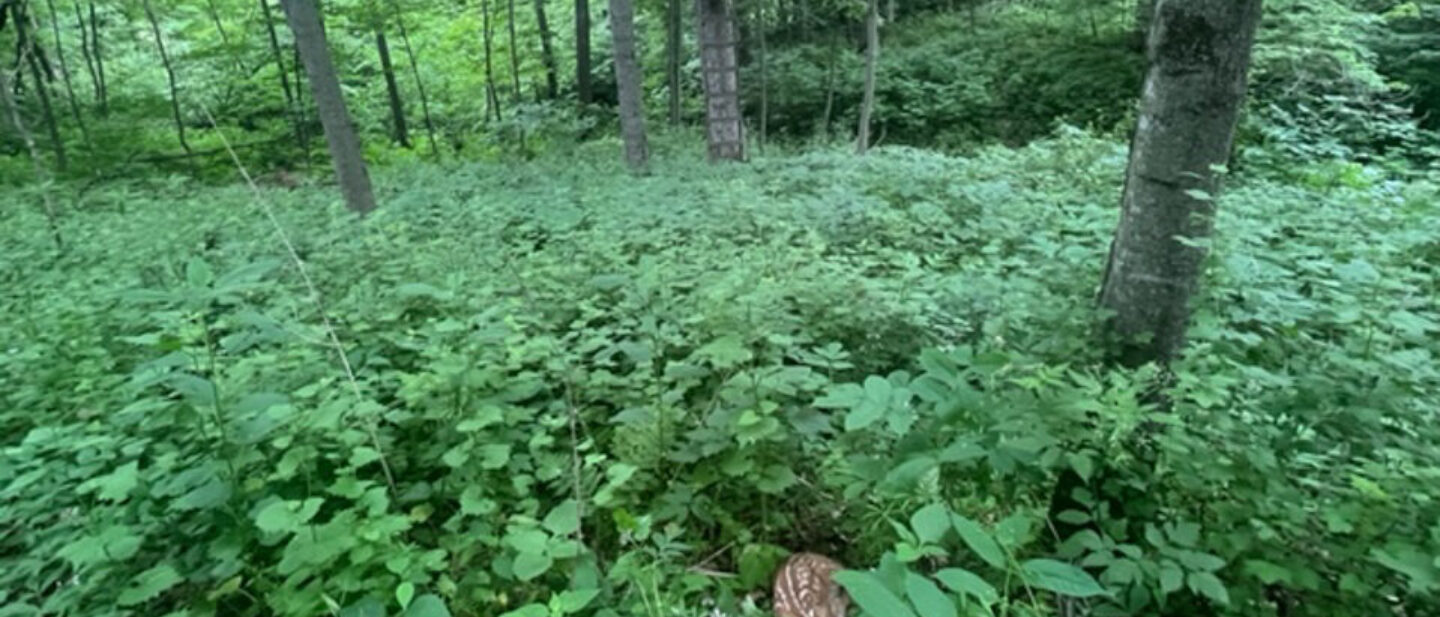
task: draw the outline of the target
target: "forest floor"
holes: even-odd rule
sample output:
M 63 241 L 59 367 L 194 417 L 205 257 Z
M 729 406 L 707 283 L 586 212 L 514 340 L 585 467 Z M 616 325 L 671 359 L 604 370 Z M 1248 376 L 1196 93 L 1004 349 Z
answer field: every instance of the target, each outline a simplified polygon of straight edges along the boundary
M 964 159 L 885 147 L 865 158 L 831 150 L 716 167 L 660 150 L 654 175 L 638 179 L 623 173 L 608 142 L 527 163 L 410 165 L 376 171 L 380 210 L 360 222 L 341 209 L 334 187 L 214 188 L 151 179 L 100 186 L 78 198 L 60 186 L 59 256 L 32 189 L 0 204 L 0 314 L 0 442 L 9 455 L 0 470 L 10 515 L 38 521 L 25 542 L 37 561 L 14 559 L 0 587 L 30 588 L 52 551 L 88 533 L 46 513 L 84 505 L 94 528 L 112 523 L 145 540 L 146 561 L 200 574 L 164 585 L 173 598 L 202 594 L 239 571 L 276 613 L 303 613 L 321 600 L 304 578 L 266 577 L 271 570 L 373 581 L 372 591 L 389 592 L 397 571 L 447 595 L 457 614 L 535 598 L 584 578 L 587 567 L 564 538 L 580 532 L 612 580 L 608 606 L 648 604 L 631 552 L 667 576 L 727 545 L 821 547 L 853 559 L 871 559 L 895 540 L 864 506 L 833 506 L 857 517 L 832 529 L 803 520 L 818 499 L 866 500 L 811 476 L 838 464 L 814 439 L 846 432 L 815 409 L 842 384 L 911 369 L 927 346 L 1008 354 L 1017 366 L 1098 366 L 1092 306 L 1113 227 L 1125 157 L 1123 144 L 1070 133 L 1021 149 L 993 148 Z M 1363 387 L 1378 407 L 1440 409 L 1435 366 L 1440 217 L 1435 185 L 1366 173 L 1234 182 L 1221 201 L 1215 249 L 1191 340 L 1225 380 L 1191 392 L 1208 412 L 1245 400 L 1339 409 Z M 364 540 L 376 550 L 332 567 L 324 531 L 396 526 Z M 72 555 L 71 561 L 125 584 L 133 564 Z M 724 580 L 666 586 L 666 602 L 691 603 Z M 111 590 L 91 584 L 75 602 L 104 606 Z M 495 592 L 484 570 L 531 583 Z M 726 554 L 707 567 L 738 569 L 748 585 L 745 559 Z M 271 516 L 276 498 L 294 501 L 298 519 Z M 284 535 L 312 518 L 320 539 Z M 1318 373 L 1330 378 L 1334 391 L 1299 388 Z M 21 483 L 28 469 L 70 470 Z M 258 530 L 237 531 L 231 515 L 254 519 Z M 1393 488 L 1408 480 L 1396 474 L 1371 480 Z M 913 418 L 891 419 L 898 440 Z M 57 435 L 80 447 L 50 448 Z

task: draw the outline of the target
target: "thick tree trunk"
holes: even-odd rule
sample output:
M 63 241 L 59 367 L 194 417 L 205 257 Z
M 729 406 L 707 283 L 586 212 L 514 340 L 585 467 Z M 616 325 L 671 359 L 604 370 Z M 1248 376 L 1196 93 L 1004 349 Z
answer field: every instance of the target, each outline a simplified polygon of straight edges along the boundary
M 418 60 L 410 41 L 403 17 L 398 5 L 392 2 L 391 6 L 394 12 L 394 17 L 411 69 L 418 97 L 420 101 L 429 144 L 432 156 L 439 156 L 434 124 L 429 106 L 427 93 L 418 66 Z
M 730 0 L 697 0 L 696 19 L 698 23 L 702 78 L 706 103 L 706 131 L 709 157 L 712 161 L 723 160 L 745 160 L 743 122 L 739 98 L 738 64 L 732 6 Z
M 497 121 L 502 118 L 502 112 L 495 82 L 493 64 L 493 24 L 489 0 L 481 0 L 480 7 L 482 14 L 482 39 L 483 37 L 487 106 L 487 118 L 493 117 Z
M 403 100 L 399 89 L 389 51 L 388 43 L 383 30 L 377 30 L 375 34 L 376 45 L 386 86 L 388 103 L 392 119 L 393 136 L 397 143 L 407 149 L 412 148 L 404 110 Z
M 865 25 L 865 34 L 866 38 L 864 82 L 858 129 L 857 152 L 863 155 L 869 150 L 870 141 L 871 118 L 874 106 L 876 72 L 879 50 L 878 19 L 878 0 L 868 0 Z
M 184 152 L 188 154 L 193 152 L 188 142 L 180 104 L 178 82 L 164 42 L 164 36 L 161 30 L 150 0 L 143 0 L 142 6 L 151 27 L 163 68 L 166 74 L 170 97 L 172 115 L 176 128 L 179 142 Z
M 320 120 L 323 127 L 338 182 L 347 205 L 351 210 L 363 215 L 373 210 L 376 205 L 367 169 L 361 154 L 361 146 L 349 116 L 314 0 L 283 0 L 287 21 L 292 31 L 303 62 Z
M 1113 241 L 1100 296 L 1100 306 L 1113 314 L 1108 330 L 1119 338 L 1119 361 L 1131 366 L 1174 358 L 1183 345 L 1191 295 L 1195 291 L 1206 250 L 1180 238 L 1203 242 L 1211 235 L 1214 201 L 1220 184 L 1214 167 L 1226 164 L 1244 99 L 1252 45 L 1261 13 L 1261 0 L 1160 0 L 1149 40 L 1150 66 L 1144 86 L 1139 117 L 1131 147 L 1120 221 Z
M 636 40 L 634 24 L 634 8 L 632 0 L 609 0 L 610 18 L 614 56 L 613 62 L 617 84 L 621 129 L 626 161 L 634 172 L 643 173 L 647 170 L 649 156 L 641 87 L 642 75 L 636 48 Z
M 681 122 L 681 87 L 680 83 L 681 71 L 682 25 L 681 4 L 680 0 L 667 0 L 666 19 L 666 74 L 669 124 L 677 127 Z
M 91 39 L 90 47 L 94 58 L 99 87 L 98 92 L 98 112 L 101 117 L 107 117 L 109 112 L 108 99 L 108 83 L 105 71 L 104 56 L 100 35 L 101 25 L 94 2 L 90 1 L 88 5 Z
M 59 226 L 57 209 L 50 195 L 49 186 L 49 175 L 45 170 L 42 158 L 31 134 L 25 124 L 17 104 L 12 95 L 13 87 L 8 78 L 8 71 L 0 69 L 0 109 L 26 147 L 30 158 L 37 185 L 42 193 L 42 204 L 47 223 L 57 250 L 63 252 L 65 245 Z
M 588 0 L 575 0 L 575 15 L 576 77 L 577 99 L 582 107 L 589 105 L 593 99 L 591 73 L 590 16 Z
M 558 98 L 558 68 L 553 46 L 553 36 L 549 26 L 545 6 L 545 0 L 534 0 L 533 5 L 542 47 L 542 61 L 546 75 L 547 98 L 551 100 Z
M 55 50 L 63 85 L 67 95 L 67 101 L 73 118 L 82 135 L 83 142 L 89 149 L 92 145 L 91 137 L 80 108 L 80 103 L 76 94 L 64 51 L 59 22 L 59 16 L 54 4 L 54 0 L 46 0 L 55 43 Z

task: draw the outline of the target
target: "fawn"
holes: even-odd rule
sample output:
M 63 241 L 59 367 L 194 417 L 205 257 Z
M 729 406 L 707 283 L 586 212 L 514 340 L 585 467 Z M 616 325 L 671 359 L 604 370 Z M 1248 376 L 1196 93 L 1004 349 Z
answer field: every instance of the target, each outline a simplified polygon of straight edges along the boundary
M 787 559 L 775 576 L 773 591 L 773 606 L 776 617 L 845 617 L 848 604 L 848 597 L 838 584 L 833 581 L 832 574 L 844 568 L 839 563 L 829 558 L 813 553 L 797 553 Z

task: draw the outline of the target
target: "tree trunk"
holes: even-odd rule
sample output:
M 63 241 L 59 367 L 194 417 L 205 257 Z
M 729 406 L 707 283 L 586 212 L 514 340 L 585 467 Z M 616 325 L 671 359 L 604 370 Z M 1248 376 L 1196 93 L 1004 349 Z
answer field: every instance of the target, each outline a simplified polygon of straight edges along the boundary
M 878 61 L 879 47 L 878 22 L 878 0 L 869 0 L 866 13 L 865 32 L 866 37 L 864 82 L 858 129 L 857 152 L 862 155 L 868 151 L 870 144 L 871 117 L 873 112 L 875 93 L 876 67 Z
M 434 125 L 428 102 L 428 96 L 418 68 L 418 61 L 408 36 L 408 31 L 398 4 L 392 2 L 391 6 L 395 14 L 395 22 L 402 39 L 403 46 L 406 52 L 422 109 L 422 113 L 432 156 L 439 157 Z
M 229 48 L 230 42 L 227 31 L 225 29 L 217 7 L 214 0 L 206 0 L 208 14 L 216 28 L 218 34 L 224 46 Z
M 37 185 L 42 193 L 42 204 L 47 223 L 57 250 L 63 252 L 65 248 L 63 237 L 59 228 L 58 213 L 49 192 L 49 176 L 46 172 L 38 149 L 30 132 L 24 122 L 12 93 L 12 86 L 9 82 L 8 71 L 0 69 L 0 111 L 4 112 L 18 136 L 25 145 L 30 158 Z
M 109 109 L 108 104 L 108 83 L 105 72 L 104 55 L 100 37 L 101 23 L 98 18 L 94 2 L 90 1 L 88 5 L 90 24 L 91 41 L 90 46 L 94 58 L 98 80 L 98 112 L 101 117 L 107 117 Z
M 286 114 L 290 117 L 292 126 L 298 144 L 307 155 L 309 151 L 309 137 L 304 125 L 303 114 L 299 109 L 295 94 L 293 92 L 285 64 L 282 51 L 272 17 L 268 0 L 260 0 L 261 13 L 274 62 L 282 89 L 286 106 Z
M 342 193 L 348 207 L 362 216 L 375 209 L 376 205 L 367 169 L 361 154 L 361 146 L 349 116 L 314 0 L 283 0 L 283 7 L 302 59 Z
M 634 24 L 634 9 L 632 0 L 609 0 L 610 18 L 614 56 L 613 62 L 617 84 L 621 129 L 626 161 L 635 173 L 645 173 L 648 165 L 648 146 L 641 88 L 642 74 L 636 50 L 636 40 Z
M 834 138 L 833 123 L 833 114 L 836 85 L 835 75 L 838 58 L 842 52 L 841 46 L 832 42 L 831 49 L 828 60 L 825 82 L 826 86 L 825 105 L 822 120 L 822 125 L 825 137 L 827 141 Z
M 768 84 L 768 64 L 766 30 L 768 26 L 765 19 L 764 5 L 762 2 L 757 9 L 757 23 L 756 28 L 759 51 L 758 56 L 760 87 L 759 147 L 762 155 L 768 138 L 768 113 L 769 107 Z
M 67 101 L 73 118 L 82 135 L 82 139 L 87 149 L 93 145 L 89 131 L 82 114 L 64 52 L 59 22 L 59 16 L 54 4 L 54 0 L 46 0 L 51 25 L 56 47 L 55 51 L 60 70 L 61 79 L 67 95 Z
M 666 21 L 666 74 L 669 115 L 669 122 L 673 127 L 681 124 L 681 90 L 680 80 L 682 37 L 682 25 L 681 4 L 680 0 L 667 0 Z
M 56 169 L 63 174 L 68 168 L 68 159 L 63 139 L 60 133 L 58 121 L 51 100 L 45 72 L 39 59 L 38 45 L 35 40 L 36 34 L 30 32 L 27 26 L 28 16 L 17 3 L 9 6 L 15 27 L 17 47 L 25 63 L 30 69 L 36 94 L 40 100 L 42 114 L 56 160 Z
M 1118 359 L 1128 367 L 1173 358 L 1183 345 L 1191 295 L 1195 292 L 1206 248 L 1188 245 L 1182 238 L 1204 242 L 1210 235 L 1219 179 L 1214 167 L 1226 164 L 1245 95 L 1248 68 L 1262 0 L 1160 0 L 1149 44 L 1150 65 L 1144 86 L 1140 112 L 1131 146 L 1119 224 L 1114 237 L 1100 294 L 1100 306 L 1113 314 L 1107 329 L 1119 339 Z
M 576 74 L 577 97 L 581 107 L 588 106 L 592 101 L 590 23 L 589 0 L 575 0 L 575 14 Z
M 533 5 L 542 47 L 542 61 L 546 75 L 547 98 L 551 100 L 558 98 L 558 68 L 553 46 L 552 35 L 545 10 L 545 0 L 534 0 Z
M 496 121 L 501 119 L 502 115 L 498 93 L 495 83 L 493 65 L 493 27 L 489 0 L 481 0 L 480 7 L 482 14 L 482 39 L 483 37 L 487 106 L 487 119 L 493 116 Z
M 1136 49 L 1144 49 L 1147 34 L 1154 17 L 1157 0 L 1135 0 L 1131 38 Z
M 308 80 L 298 41 L 292 40 L 291 51 L 292 58 L 291 65 L 294 69 L 294 80 L 295 114 L 297 126 L 301 127 L 302 133 L 306 138 L 301 143 L 304 155 L 303 162 L 307 169 L 311 158 L 311 142 L 309 138 L 311 125 L 309 121 L 309 106 L 305 98 Z M 283 12 L 284 0 L 280 0 Z M 323 22 L 320 31 L 324 33 Z
M 407 149 L 413 148 L 410 139 L 404 109 L 403 101 L 399 89 L 389 51 L 388 43 L 383 30 L 376 30 L 375 37 L 377 50 L 379 57 L 386 86 L 388 102 L 392 118 L 393 137 L 399 145 Z
M 101 88 L 90 46 L 90 34 L 80 5 L 78 0 L 73 5 L 76 20 L 80 35 L 82 55 L 89 75 L 92 89 L 92 97 L 98 106 L 100 98 Z
M 142 5 L 155 39 L 162 66 L 166 74 L 169 88 L 172 115 L 176 128 L 179 142 L 185 154 L 190 154 L 192 150 L 187 140 L 185 128 L 180 104 L 178 84 L 164 41 L 164 37 L 155 14 L 150 0 L 143 0 Z
M 519 48 L 517 44 L 516 27 L 515 21 L 516 17 L 515 6 L 515 0 L 507 0 L 507 18 L 508 40 L 509 45 L 508 54 L 510 61 L 512 88 L 512 101 L 518 104 L 522 97 L 520 77 Z
M 710 160 L 741 160 L 745 159 L 743 122 L 739 100 L 739 82 L 735 32 L 731 0 L 697 0 L 696 17 L 698 23 L 702 78 L 706 102 L 706 133 Z

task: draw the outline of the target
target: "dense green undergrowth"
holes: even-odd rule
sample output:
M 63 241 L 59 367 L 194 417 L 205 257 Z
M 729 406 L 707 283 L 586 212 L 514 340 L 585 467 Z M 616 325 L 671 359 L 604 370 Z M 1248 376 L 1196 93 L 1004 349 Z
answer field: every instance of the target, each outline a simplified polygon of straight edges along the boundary
M 1437 459 L 1440 219 L 1433 182 L 1392 180 L 1374 170 L 1318 167 L 1288 184 L 1237 178 L 1222 199 L 1215 254 L 1193 327 L 1191 353 L 1169 376 L 1101 368 L 1091 313 L 1124 165 L 1123 145 L 1070 133 L 1019 150 L 985 149 L 966 159 L 888 148 L 863 159 L 832 151 L 713 168 L 673 151 L 643 180 L 622 174 L 606 141 L 528 163 L 396 167 L 378 173 L 382 209 L 361 223 L 342 212 L 329 187 L 264 191 L 320 299 L 319 303 L 247 190 L 145 180 L 77 193 L 62 185 L 64 254 L 56 255 L 33 193 L 18 192 L 0 208 L 0 448 L 0 615 L 565 615 L 755 614 L 770 569 L 787 550 L 822 550 L 865 572 L 846 580 L 867 609 L 901 601 L 894 615 L 1032 615 L 1053 611 L 1049 590 L 1068 591 L 1095 615 L 1425 615 L 1440 610 L 1440 464 Z M 1047 518 L 1056 477 L 1068 468 L 1083 480 L 1073 507 Z M 1173 405 L 1153 406 L 1157 382 Z

